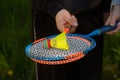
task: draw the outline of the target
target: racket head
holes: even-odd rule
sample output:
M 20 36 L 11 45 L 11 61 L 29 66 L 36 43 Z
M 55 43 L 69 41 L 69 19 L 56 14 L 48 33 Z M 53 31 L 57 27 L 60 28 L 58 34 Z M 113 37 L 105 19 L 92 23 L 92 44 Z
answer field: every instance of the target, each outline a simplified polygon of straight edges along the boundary
M 48 36 L 44 38 L 39 39 L 34 42 L 29 44 L 29 45 L 26 46 L 25 51 L 26 55 L 32 60 L 38 63 L 52 65 L 64 64 L 75 61 L 82 58 L 87 54 L 88 54 L 88 52 L 95 48 L 96 44 L 95 40 L 87 36 L 78 34 L 67 34 L 66 36 L 68 44 L 69 44 L 69 50 L 63 50 L 54 48 L 46 49 L 42 47 L 43 41 L 47 39 L 51 39 L 57 36 L 57 35 Z

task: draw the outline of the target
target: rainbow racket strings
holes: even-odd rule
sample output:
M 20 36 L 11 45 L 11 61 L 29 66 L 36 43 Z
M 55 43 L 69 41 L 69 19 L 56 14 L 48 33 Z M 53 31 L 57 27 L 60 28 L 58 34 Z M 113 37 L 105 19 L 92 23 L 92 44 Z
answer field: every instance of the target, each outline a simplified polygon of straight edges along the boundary
M 96 42 L 94 41 L 95 40 L 90 37 L 95 36 L 102 35 L 100 34 L 107 32 L 105 31 L 109 31 L 115 28 L 117 26 L 102 26 L 104 27 L 95 30 L 87 35 L 73 34 L 67 34 L 66 37 L 67 42 L 69 46 L 69 48 L 70 49 L 66 50 L 55 48 L 44 48 L 43 46 L 43 42 L 49 39 L 52 39 L 56 37 L 58 35 L 47 36 L 49 37 L 42 38 L 28 45 L 25 50 L 26 52 L 26 54 L 29 58 L 38 63 L 44 64 L 53 65 L 63 64 L 75 61 L 82 58 L 90 51 L 95 48 L 96 44 Z

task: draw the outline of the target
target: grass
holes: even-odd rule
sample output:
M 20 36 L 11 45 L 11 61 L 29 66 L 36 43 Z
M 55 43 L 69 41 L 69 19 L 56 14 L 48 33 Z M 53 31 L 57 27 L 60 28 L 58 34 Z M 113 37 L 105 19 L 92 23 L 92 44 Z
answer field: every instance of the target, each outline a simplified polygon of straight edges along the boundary
M 120 38 L 120 33 L 116 33 L 118 34 L 110 35 L 111 36 L 107 35 L 106 34 L 105 39 L 104 43 L 105 41 L 104 51 L 103 66 L 103 74 L 104 80 L 120 80 L 120 42 L 119 44 Z
M 0 3 L 0 37 L 0 42 L 1 40 L 0 47 L 0 79 L 3 80 L 8 80 L 6 79 L 13 80 L 34 80 L 34 63 L 29 60 L 26 56 L 24 50 L 25 47 L 28 42 L 30 42 L 30 38 L 31 20 L 31 5 L 29 0 L 11 0 L 1 0 Z

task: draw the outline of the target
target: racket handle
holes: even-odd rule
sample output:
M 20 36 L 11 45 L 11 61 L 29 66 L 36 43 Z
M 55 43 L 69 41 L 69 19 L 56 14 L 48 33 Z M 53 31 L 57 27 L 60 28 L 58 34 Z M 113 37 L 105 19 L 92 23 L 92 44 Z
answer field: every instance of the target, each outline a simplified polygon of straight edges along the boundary
M 93 36 L 98 36 L 108 31 L 114 30 L 117 26 L 117 24 L 120 22 L 116 22 L 113 26 L 107 25 L 104 26 L 93 31 L 86 36 L 92 37 Z

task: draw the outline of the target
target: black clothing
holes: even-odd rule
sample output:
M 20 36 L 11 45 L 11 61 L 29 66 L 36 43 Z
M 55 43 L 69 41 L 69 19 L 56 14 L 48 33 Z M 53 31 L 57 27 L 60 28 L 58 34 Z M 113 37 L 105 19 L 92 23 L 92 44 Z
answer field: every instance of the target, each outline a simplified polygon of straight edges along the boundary
M 59 0 L 59 1 L 63 7 L 69 11 L 70 12 L 72 13 L 70 14 L 76 14 L 87 10 L 91 9 L 95 7 L 99 4 L 100 4 L 102 0 Z
M 77 14 L 84 11 L 89 10 L 95 7 L 101 3 L 105 8 L 103 9 L 108 9 L 105 7 L 108 7 L 110 3 L 110 0 L 102 0 L 104 1 L 100 0 L 32 0 L 32 4 L 34 5 L 35 9 L 49 13 L 52 17 L 55 17 L 56 13 L 60 10 L 63 9 L 63 8 L 68 10 L 68 12 L 69 10 L 71 14 Z
M 103 49 L 103 35 L 95 37 L 93 37 L 95 40 L 97 44 L 97 45 L 94 50 L 91 51 L 88 55 L 81 59 L 77 61 L 66 64 L 60 65 L 52 65 L 37 64 L 38 74 L 38 80 L 101 80 L 102 61 Z M 57 29 L 54 17 L 55 17 L 56 13 L 61 9 L 63 8 L 58 6 L 53 7 L 53 9 L 49 7 L 49 9 L 44 7 L 44 5 L 49 6 L 51 5 L 47 5 L 44 1 L 44 0 L 38 0 L 42 2 L 43 1 L 45 4 L 41 7 L 38 5 L 33 6 L 33 17 L 36 19 L 33 19 L 33 24 L 34 22 L 36 23 L 32 26 L 36 28 L 35 29 L 37 39 L 47 36 L 61 33 L 57 30 Z M 104 25 L 103 22 L 103 13 L 102 8 L 100 3 L 99 5 L 93 8 L 82 12 L 78 14 L 74 14 L 76 17 L 78 21 L 79 26 L 78 27 L 77 31 L 74 33 L 83 34 L 87 34 L 95 29 Z M 53 4 L 54 4 L 57 2 L 52 3 L 53 0 L 48 0 L 47 4 L 49 2 Z M 35 0 L 33 4 L 36 3 Z M 51 12 L 49 12 L 50 8 L 51 10 Z M 61 6 L 60 3 L 59 5 Z M 46 12 L 45 9 L 47 10 Z M 52 10 L 55 9 L 57 10 Z M 56 3 L 58 4 L 58 2 Z M 37 7 L 39 8 L 36 8 Z M 35 13 L 37 14 L 34 14 Z

